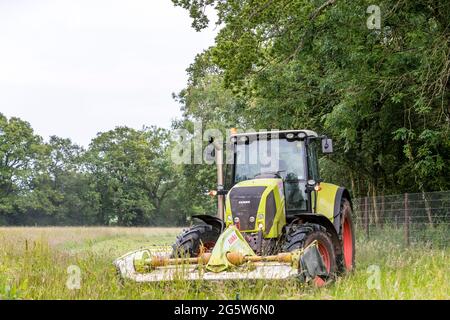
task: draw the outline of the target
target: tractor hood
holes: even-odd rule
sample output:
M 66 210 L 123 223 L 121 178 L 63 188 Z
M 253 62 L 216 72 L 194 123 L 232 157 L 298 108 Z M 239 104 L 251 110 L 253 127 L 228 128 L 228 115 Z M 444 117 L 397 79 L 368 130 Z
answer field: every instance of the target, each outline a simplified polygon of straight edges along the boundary
M 277 237 L 285 223 L 283 180 L 275 178 L 268 178 L 266 179 L 256 179 L 243 181 L 236 184 L 228 193 L 226 199 L 226 210 L 225 219 L 227 226 L 234 224 L 243 232 L 250 233 L 258 232 L 261 228 L 266 238 Z

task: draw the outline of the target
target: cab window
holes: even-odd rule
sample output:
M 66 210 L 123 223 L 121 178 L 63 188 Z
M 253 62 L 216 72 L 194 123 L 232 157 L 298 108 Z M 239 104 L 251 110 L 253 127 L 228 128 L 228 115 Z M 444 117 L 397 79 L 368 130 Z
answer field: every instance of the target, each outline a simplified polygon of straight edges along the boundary
M 318 163 L 319 159 L 318 158 L 318 151 L 320 140 L 318 139 L 310 139 L 308 142 L 308 146 L 307 150 L 308 154 L 308 179 L 314 179 L 315 181 L 319 181 L 320 177 Z

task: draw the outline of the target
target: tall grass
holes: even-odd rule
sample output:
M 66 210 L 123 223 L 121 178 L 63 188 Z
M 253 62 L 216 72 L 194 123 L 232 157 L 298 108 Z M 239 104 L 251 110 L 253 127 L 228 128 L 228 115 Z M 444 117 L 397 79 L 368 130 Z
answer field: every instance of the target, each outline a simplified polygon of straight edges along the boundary
M 338 279 L 324 288 L 319 289 L 293 281 L 238 281 L 214 282 L 198 281 L 194 282 L 180 281 L 149 284 L 139 284 L 119 281 L 112 263 L 113 259 L 130 250 L 153 245 L 170 244 L 180 230 L 175 228 L 170 229 L 162 228 L 0 228 L 0 298 L 9 299 L 235 299 L 238 293 L 241 299 L 449 299 L 450 287 L 449 282 L 450 251 L 448 247 L 433 247 L 430 243 L 416 244 L 408 248 L 404 247 L 398 236 L 388 230 L 367 241 L 361 235 L 357 239 L 357 267 L 354 272 Z M 66 284 L 70 276 L 66 269 L 72 265 L 79 266 L 81 273 L 80 289 L 69 289 Z

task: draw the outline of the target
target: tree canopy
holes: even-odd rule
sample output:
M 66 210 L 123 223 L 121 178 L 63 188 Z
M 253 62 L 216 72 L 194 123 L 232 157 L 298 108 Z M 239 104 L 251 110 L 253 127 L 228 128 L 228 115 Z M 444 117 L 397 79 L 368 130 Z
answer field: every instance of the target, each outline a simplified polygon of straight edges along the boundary
M 52 136 L 47 143 L 32 131 L 30 124 L 17 118 L 8 119 L 0 113 L 0 223 L 13 224 L 53 224 L 87 225 L 91 224 L 108 225 L 114 224 L 126 226 L 137 225 L 178 225 L 187 223 L 185 218 L 196 212 L 204 213 L 183 191 L 186 184 L 182 173 L 184 169 L 171 161 L 169 153 L 171 142 L 168 130 L 155 127 L 146 127 L 140 130 L 121 127 L 99 134 L 92 141 L 87 150 L 75 144 L 71 140 Z
M 198 55 L 188 70 L 190 77 L 188 85 L 179 95 L 186 119 L 198 119 L 212 123 L 235 124 L 243 127 L 287 129 L 309 128 L 334 138 L 336 147 L 334 156 L 322 159 L 322 173 L 326 179 L 348 186 L 355 196 L 378 192 L 389 193 L 416 191 L 448 190 L 449 186 L 450 166 L 449 160 L 450 148 L 449 130 L 450 118 L 450 4 L 446 0 L 412 1 L 379 1 L 381 24 L 379 29 L 368 27 L 371 1 L 314 0 L 275 1 L 269 0 L 173 0 L 175 5 L 188 9 L 195 29 L 199 31 L 209 24 L 206 7 L 214 8 L 220 29 L 214 45 Z
M 380 0 L 374 5 L 372 1 L 357 0 L 172 0 L 175 5 L 184 8 L 192 18 L 192 27 L 199 32 L 209 25 L 208 8 L 215 11 L 219 30 L 214 45 L 197 55 L 187 70 L 189 77 L 186 87 L 174 95 L 184 114 L 173 123 L 172 129 L 186 129 L 193 139 L 195 122 L 202 122 L 204 129 L 311 129 L 334 139 L 334 154 L 320 159 L 322 179 L 347 187 L 354 197 L 445 190 L 450 190 L 450 3 L 446 0 L 409 1 L 401 0 Z M 34 132 L 30 124 L 18 118 L 7 118 L 0 113 L 0 224 L 62 224 L 183 225 L 188 217 L 198 213 L 214 213 L 215 202 L 204 195 L 207 190 L 215 187 L 215 167 L 207 164 L 178 164 L 171 161 L 170 153 L 174 144 L 168 130 L 155 127 L 145 127 L 140 130 L 120 127 L 98 134 L 86 149 L 65 138 L 51 137 L 47 143 Z

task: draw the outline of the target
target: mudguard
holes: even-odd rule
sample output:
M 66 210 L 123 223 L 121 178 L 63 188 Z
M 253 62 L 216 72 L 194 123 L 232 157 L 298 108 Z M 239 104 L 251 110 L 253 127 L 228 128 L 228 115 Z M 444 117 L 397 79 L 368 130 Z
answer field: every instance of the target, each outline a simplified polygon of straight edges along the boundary
M 208 215 L 193 215 L 192 218 L 195 218 L 200 220 L 207 224 L 212 226 L 216 228 L 222 233 L 225 228 L 225 223 L 219 218 L 214 216 Z
M 351 201 L 350 194 L 348 190 L 342 187 L 339 187 L 336 194 L 334 208 L 334 215 L 333 224 L 336 230 L 340 237 L 341 227 L 341 219 L 340 210 L 342 198 L 346 198 L 350 203 L 350 205 L 353 211 L 353 206 Z

